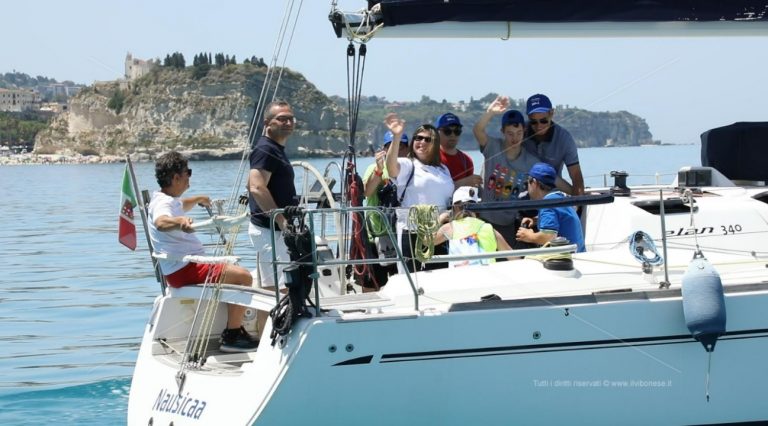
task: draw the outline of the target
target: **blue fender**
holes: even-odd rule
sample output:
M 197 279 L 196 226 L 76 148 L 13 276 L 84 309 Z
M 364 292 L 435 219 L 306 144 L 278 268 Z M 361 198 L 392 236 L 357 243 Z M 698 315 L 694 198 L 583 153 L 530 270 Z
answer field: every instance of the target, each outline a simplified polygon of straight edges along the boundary
M 694 338 L 702 344 L 707 352 L 713 352 L 718 337 L 726 331 L 726 311 L 724 297 L 724 292 L 720 276 L 714 268 L 701 253 L 697 252 L 682 279 L 682 296 L 684 316 L 686 325 Z

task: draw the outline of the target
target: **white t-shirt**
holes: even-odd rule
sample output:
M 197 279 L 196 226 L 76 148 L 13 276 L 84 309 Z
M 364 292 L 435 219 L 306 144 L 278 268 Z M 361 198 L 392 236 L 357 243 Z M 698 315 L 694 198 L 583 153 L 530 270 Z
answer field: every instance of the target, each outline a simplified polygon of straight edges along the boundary
M 176 258 L 180 258 L 186 255 L 205 255 L 204 247 L 198 238 L 192 233 L 187 233 L 180 230 L 175 230 L 164 232 L 159 231 L 155 225 L 155 219 L 162 216 L 176 217 L 185 215 L 180 198 L 170 196 L 159 191 L 155 191 L 152 196 L 148 209 L 148 220 L 150 237 L 155 253 L 165 253 Z M 159 262 L 163 275 L 169 275 L 181 269 L 189 263 L 175 260 L 166 260 L 160 259 Z
M 438 166 L 425 165 L 417 159 L 397 158 L 400 166 L 400 171 L 396 179 L 399 198 L 405 192 L 401 207 L 397 209 L 397 226 L 398 230 L 406 229 L 409 207 L 419 204 L 435 205 L 441 212 L 447 209 L 450 204 L 454 189 L 454 184 L 447 166 L 442 165 Z M 406 184 L 415 165 L 414 174 L 410 184 Z

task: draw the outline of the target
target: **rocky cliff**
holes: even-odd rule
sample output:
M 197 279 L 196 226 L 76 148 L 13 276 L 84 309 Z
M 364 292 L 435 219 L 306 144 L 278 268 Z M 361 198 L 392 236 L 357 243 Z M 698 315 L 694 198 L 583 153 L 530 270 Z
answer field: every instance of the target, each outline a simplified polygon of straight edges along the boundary
M 159 69 L 136 81 L 100 83 L 83 90 L 71 100 L 67 111 L 58 116 L 48 128 L 37 135 L 35 151 L 43 153 L 74 153 L 104 155 L 122 155 L 126 153 L 145 153 L 150 155 L 171 149 L 190 152 L 197 158 L 240 156 L 247 137 L 255 106 L 265 80 L 265 68 L 249 64 L 243 64 L 211 69 L 207 75 L 199 79 L 194 78 L 191 68 L 185 70 Z M 346 113 L 298 73 L 287 70 L 283 74 L 277 97 L 289 101 L 294 108 L 298 121 L 295 135 L 288 147 L 289 153 L 295 155 L 307 151 L 340 151 L 347 144 L 343 141 Z
M 38 133 L 35 142 L 35 152 L 45 154 L 121 155 L 131 153 L 150 158 L 156 153 L 174 149 L 186 152 L 195 158 L 239 158 L 246 143 L 255 105 L 264 84 L 266 68 L 251 64 L 243 64 L 211 69 L 205 76 L 196 75 L 194 67 L 179 70 L 160 67 L 138 80 L 101 83 L 86 88 L 71 99 L 67 111 L 56 117 L 48 128 Z M 333 155 L 344 150 L 347 145 L 346 101 L 338 98 L 329 98 L 298 73 L 285 69 L 277 96 L 293 105 L 298 120 L 296 132 L 287 147 L 289 156 Z M 391 102 L 375 96 L 364 98 L 360 109 L 357 143 L 359 150 L 377 147 L 385 130 L 382 121 L 387 112 L 396 111 L 407 120 L 409 132 L 417 123 L 432 122 L 441 112 L 452 111 L 460 116 L 466 129 L 461 142 L 462 148 L 473 149 L 476 145 L 469 130 L 496 95 L 492 93 L 480 99 L 457 103 L 437 102 L 425 97 L 419 102 Z M 580 147 L 638 145 L 653 142 L 645 120 L 627 112 L 594 112 L 558 106 L 556 120 L 570 130 Z M 521 99 L 511 106 L 522 111 Z

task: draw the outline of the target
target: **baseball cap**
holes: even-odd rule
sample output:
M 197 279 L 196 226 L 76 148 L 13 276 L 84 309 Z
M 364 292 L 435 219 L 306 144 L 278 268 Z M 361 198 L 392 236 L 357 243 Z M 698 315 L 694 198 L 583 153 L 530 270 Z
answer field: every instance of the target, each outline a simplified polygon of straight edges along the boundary
M 555 187 L 556 177 L 557 175 L 555 170 L 550 164 L 540 162 L 533 165 L 529 172 L 529 176 L 535 179 L 545 185 L 551 187 Z
M 388 130 L 384 135 L 383 142 L 385 146 L 390 143 L 392 142 L 394 136 L 392 132 Z M 405 144 L 407 145 L 409 141 L 408 142 L 408 137 L 406 133 L 404 131 L 400 139 L 400 143 Z
M 439 116 L 435 123 L 435 128 L 442 128 L 450 126 L 456 126 L 463 127 L 459 119 L 455 114 L 450 113 L 446 113 L 440 116 Z
M 453 195 L 452 203 L 465 202 L 480 202 L 479 194 L 479 190 L 477 188 L 469 186 L 463 186 L 456 189 Z
M 503 128 L 511 124 L 525 124 L 525 119 L 522 114 L 522 113 L 516 110 L 507 110 L 503 115 L 501 119 L 501 127 Z
M 550 99 L 546 96 L 542 94 L 536 94 L 528 98 L 526 106 L 527 115 L 535 113 L 544 113 L 548 112 L 552 109 L 552 105 Z

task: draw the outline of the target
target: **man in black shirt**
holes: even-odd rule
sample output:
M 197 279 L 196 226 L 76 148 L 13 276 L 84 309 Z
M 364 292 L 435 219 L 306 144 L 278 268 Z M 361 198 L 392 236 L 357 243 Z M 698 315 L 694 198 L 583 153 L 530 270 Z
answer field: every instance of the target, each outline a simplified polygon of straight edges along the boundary
M 258 274 L 261 287 L 273 287 L 284 282 L 282 271 L 286 265 L 277 265 L 278 283 L 274 279 L 274 272 L 272 266 L 272 239 L 270 231 L 270 212 L 275 209 L 296 205 L 296 194 L 293 169 L 285 153 L 285 144 L 293 131 L 296 120 L 290 105 L 283 101 L 273 101 L 264 109 L 264 134 L 256 143 L 250 155 L 250 168 L 248 185 L 251 220 L 249 228 L 249 236 L 254 247 L 257 251 Z M 278 261 L 290 261 L 281 231 L 286 227 L 286 220 L 281 213 L 275 216 L 275 254 Z

